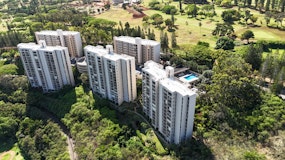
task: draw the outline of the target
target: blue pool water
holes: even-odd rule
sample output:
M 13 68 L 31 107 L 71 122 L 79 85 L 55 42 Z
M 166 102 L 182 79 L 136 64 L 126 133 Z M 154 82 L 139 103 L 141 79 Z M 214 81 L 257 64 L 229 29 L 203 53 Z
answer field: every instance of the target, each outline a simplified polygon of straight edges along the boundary
M 196 78 L 198 77 L 192 74 L 189 75 L 184 77 L 185 79 L 189 81 L 195 78 Z

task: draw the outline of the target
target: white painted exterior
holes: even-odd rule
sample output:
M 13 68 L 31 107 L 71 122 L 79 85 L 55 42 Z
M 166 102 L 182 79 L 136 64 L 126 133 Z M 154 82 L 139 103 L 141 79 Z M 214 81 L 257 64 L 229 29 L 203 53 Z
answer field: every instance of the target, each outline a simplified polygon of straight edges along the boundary
M 192 134 L 194 119 L 194 115 L 196 99 L 196 94 L 186 87 L 177 81 L 169 78 L 160 81 L 159 90 L 159 113 L 162 117 L 159 120 L 159 125 L 158 129 L 160 133 L 162 133 L 168 142 L 177 144 L 189 138 Z
M 144 68 L 142 70 L 142 96 L 143 108 L 143 112 L 150 118 L 151 122 L 152 125 L 156 128 L 158 128 L 158 101 L 159 94 L 158 93 L 159 81 L 165 78 L 167 78 L 167 73 L 163 70 L 163 66 L 153 61 L 148 61 L 144 64 Z
M 32 87 L 42 87 L 43 92 L 47 92 L 54 91 L 61 89 L 65 85 L 73 85 L 75 84 L 71 66 L 70 62 L 70 58 L 66 47 L 59 47 L 61 46 L 54 47 L 46 46 L 44 41 L 40 41 L 40 44 L 38 45 L 34 43 L 21 43 L 17 46 L 19 51 L 24 68 L 27 76 Z
M 59 29 L 55 31 L 46 30 L 46 31 L 35 32 L 37 42 L 38 44 L 40 40 L 42 40 L 46 41 L 47 46 L 60 46 L 67 47 L 71 58 L 78 58 L 83 56 L 82 47 L 82 42 L 81 37 L 79 32 L 73 31 L 63 31 Z
M 107 98 L 116 104 L 121 105 L 124 101 L 129 102 L 135 100 L 137 96 L 136 86 L 136 82 L 135 75 L 136 77 L 135 66 L 135 58 L 127 55 L 119 55 L 112 52 L 112 48 L 108 45 L 106 50 L 101 47 L 87 46 L 84 49 L 86 57 L 88 72 L 89 76 L 90 86 L 94 92 L 100 95 L 105 98 Z
M 126 54 L 135 57 L 136 63 L 137 64 L 143 64 L 147 61 L 152 60 L 158 63 L 160 62 L 160 50 L 161 46 L 159 42 L 151 40 L 143 39 L 142 39 L 138 37 L 134 38 L 135 37 L 121 36 L 119 37 L 114 37 L 114 49 L 115 53 L 122 54 Z
M 87 65 L 85 57 L 80 57 L 82 58 L 77 59 L 76 63 L 76 67 L 77 67 L 79 73 L 88 73 L 87 69 Z
M 184 85 L 174 79 L 174 67 L 166 67 L 165 71 L 162 66 L 152 61 L 146 62 L 142 71 L 142 84 L 143 92 L 142 90 L 143 109 L 144 113 L 149 117 L 153 126 L 159 130 L 159 131 L 164 137 L 168 142 L 177 144 L 190 137 L 192 134 L 194 119 L 194 115 L 196 99 L 196 94 Z

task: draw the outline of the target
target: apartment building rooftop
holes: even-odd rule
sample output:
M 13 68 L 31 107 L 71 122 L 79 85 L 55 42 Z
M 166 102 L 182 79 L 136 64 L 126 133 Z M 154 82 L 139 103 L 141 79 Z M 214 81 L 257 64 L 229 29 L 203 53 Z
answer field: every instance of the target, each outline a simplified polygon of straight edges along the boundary
M 121 59 L 122 59 L 121 55 L 115 54 L 111 52 L 111 53 L 104 55 L 105 58 L 115 61 Z
M 164 86 L 169 90 L 172 92 L 178 92 L 182 95 L 185 96 L 183 95 L 188 95 L 190 96 L 195 94 L 197 94 L 188 88 L 188 87 L 176 80 L 171 78 L 167 78 L 162 80 L 161 79 L 160 84 Z
M 141 44 L 144 45 L 159 45 L 160 43 L 156 41 L 152 40 L 144 39 L 139 38 L 141 37 L 134 37 L 124 36 L 123 36 L 116 37 L 116 40 L 118 40 L 133 44 L 137 44 L 136 41 L 137 40 L 141 40 Z
M 35 32 L 39 34 L 50 35 L 58 35 L 58 32 L 62 32 L 63 34 L 64 35 L 69 34 L 74 35 L 80 33 L 76 31 L 64 31 L 59 29 L 55 31 L 51 30 L 45 30 L 37 32 Z
M 85 47 L 84 48 L 84 49 L 89 51 L 99 53 L 97 54 L 101 56 L 107 54 L 108 54 L 108 50 L 105 49 L 101 46 L 93 46 L 89 45 Z
M 33 47 L 38 48 L 38 44 L 34 43 L 30 42 L 32 43 L 19 43 L 17 46 L 19 47 L 20 46 L 24 48 L 32 48 Z
M 152 61 L 149 61 L 145 63 L 145 67 L 142 69 L 146 72 L 147 72 L 155 77 L 155 79 L 159 79 L 163 77 L 166 77 L 167 75 L 164 69 L 163 70 L 163 66 L 159 64 Z
M 60 49 L 65 48 L 67 47 L 57 46 L 46 46 L 44 42 L 44 45 L 41 41 L 39 44 L 33 43 L 21 43 L 17 45 L 18 47 L 19 49 L 19 47 L 22 48 L 27 48 L 35 50 L 35 49 L 40 50 L 50 51 L 54 51 L 56 49 Z M 45 46 L 40 46 L 43 45 Z

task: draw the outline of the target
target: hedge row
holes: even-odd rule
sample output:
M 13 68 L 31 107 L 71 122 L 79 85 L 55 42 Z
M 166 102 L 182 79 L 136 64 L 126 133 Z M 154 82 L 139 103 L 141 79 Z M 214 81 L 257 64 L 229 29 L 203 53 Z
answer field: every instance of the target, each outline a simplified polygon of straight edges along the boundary
M 269 49 L 285 49 L 285 41 L 270 41 L 261 40 L 257 41 L 257 44 L 261 44 L 263 46 L 263 50 L 265 51 L 269 51 Z

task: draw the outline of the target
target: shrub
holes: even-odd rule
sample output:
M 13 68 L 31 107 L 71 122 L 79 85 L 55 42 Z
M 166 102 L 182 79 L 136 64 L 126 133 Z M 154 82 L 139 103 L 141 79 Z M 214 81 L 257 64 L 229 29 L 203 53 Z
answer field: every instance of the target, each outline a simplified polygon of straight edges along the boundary
M 160 4 L 160 2 L 156 1 L 158 0 L 154 0 L 150 2 L 149 5 L 150 8 L 156 10 L 160 10 L 160 6 L 159 8 Z
M 1 67 L 0 68 L 0 75 L 3 75 L 8 74 L 13 75 L 17 74 L 17 71 L 18 67 L 14 64 L 9 64 L 5 65 Z
M 162 8 L 162 12 L 166 13 L 167 14 L 174 14 L 178 11 L 175 6 L 167 5 L 166 5 Z
M 285 41 L 271 41 L 259 40 L 261 41 L 257 41 L 257 43 L 262 45 L 264 51 L 269 51 L 269 48 L 274 49 L 285 49 Z
M 206 46 L 204 47 L 209 47 L 209 43 L 208 42 L 198 41 L 197 45 Z

